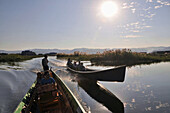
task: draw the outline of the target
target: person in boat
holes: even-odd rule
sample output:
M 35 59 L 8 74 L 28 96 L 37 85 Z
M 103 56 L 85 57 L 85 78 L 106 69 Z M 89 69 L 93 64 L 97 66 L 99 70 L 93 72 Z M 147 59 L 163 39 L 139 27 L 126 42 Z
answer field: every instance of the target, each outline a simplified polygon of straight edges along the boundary
M 73 66 L 72 62 L 70 58 L 68 58 L 67 65 L 68 67 L 73 68 Z
M 38 72 L 37 75 L 37 84 L 41 84 L 41 80 L 43 77 L 42 73 L 40 72 Z
M 73 67 L 76 71 L 77 69 L 77 64 L 75 60 L 74 62 Z
M 80 63 L 79 67 L 78 65 L 78 70 L 81 71 L 85 71 L 85 66 L 84 68 L 83 63 Z
M 42 60 L 42 64 L 44 71 L 49 70 L 48 61 L 47 57 L 49 56 L 45 55 L 44 54 L 44 58 Z
M 51 77 L 50 76 L 49 72 L 47 70 L 44 74 L 44 78 L 41 79 L 41 83 L 42 85 L 49 84 L 55 84 L 56 83 L 55 80 Z
M 78 61 L 77 70 L 80 70 L 81 65 L 81 61 Z

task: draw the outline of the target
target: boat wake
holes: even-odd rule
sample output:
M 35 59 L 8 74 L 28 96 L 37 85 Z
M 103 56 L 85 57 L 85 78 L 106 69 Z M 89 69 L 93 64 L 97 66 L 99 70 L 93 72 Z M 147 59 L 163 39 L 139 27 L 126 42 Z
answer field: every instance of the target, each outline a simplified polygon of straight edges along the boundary
M 0 113 L 9 113 L 13 112 L 28 90 L 36 78 L 36 73 L 40 71 L 43 71 L 41 64 L 41 62 L 42 58 L 34 58 L 34 59 L 22 62 L 15 62 L 11 64 L 4 63 L 0 65 L 0 81 L 1 79 L 0 86 Z M 63 65 L 64 67 L 65 63 L 66 62 L 58 60 L 52 57 L 49 57 L 49 64 L 53 69 L 54 71 L 58 71 L 63 70 Z
M 0 101 L 1 99 L 0 108 L 0 112 L 3 113 L 9 113 L 14 111 L 17 105 L 21 100 L 31 85 L 35 80 L 36 76 L 34 75 L 36 74 L 29 71 L 17 70 L 0 70 L 0 80 L 1 78 L 0 87 Z

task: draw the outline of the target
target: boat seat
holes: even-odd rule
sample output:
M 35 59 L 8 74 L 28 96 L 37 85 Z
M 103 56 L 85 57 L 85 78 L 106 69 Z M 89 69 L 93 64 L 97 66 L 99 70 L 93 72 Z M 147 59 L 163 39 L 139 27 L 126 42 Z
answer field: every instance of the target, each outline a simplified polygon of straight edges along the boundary
M 52 105 L 47 107 L 43 107 L 42 111 L 40 112 L 47 113 L 63 113 L 62 110 L 62 108 L 60 104 L 59 105 L 55 106 L 57 105 Z M 66 111 L 65 113 L 67 113 Z
M 62 95 L 61 93 L 57 88 L 55 84 L 48 84 L 44 85 L 39 85 L 41 86 L 37 87 L 38 101 L 39 105 L 41 109 L 41 111 L 46 111 L 47 109 L 47 111 L 53 108 L 54 107 L 56 109 L 60 108 L 61 104 L 60 106 L 60 99 L 61 101 L 60 96 Z
M 41 100 L 41 98 L 38 102 L 40 107 L 40 109 L 42 112 L 45 111 L 49 111 L 53 109 L 60 109 L 61 107 L 61 101 L 60 103 L 59 98 L 55 98 L 53 99 Z
M 40 103 L 44 104 L 45 103 L 57 101 L 62 100 L 60 99 L 61 95 L 60 92 L 56 92 L 58 91 L 54 92 L 54 94 L 50 93 L 51 92 L 47 93 L 41 94 L 39 96 Z
M 38 97 L 39 102 L 43 104 L 44 103 L 46 103 L 54 101 L 54 100 L 57 101 L 59 100 L 59 95 L 60 97 L 59 90 L 58 92 L 57 88 L 55 84 L 47 84 L 43 85 L 39 85 L 41 86 L 37 87 L 37 91 Z
M 57 89 L 57 85 L 55 84 L 46 84 L 44 85 L 39 85 L 37 88 L 37 93 L 39 94 L 48 92 L 52 91 L 56 91 Z

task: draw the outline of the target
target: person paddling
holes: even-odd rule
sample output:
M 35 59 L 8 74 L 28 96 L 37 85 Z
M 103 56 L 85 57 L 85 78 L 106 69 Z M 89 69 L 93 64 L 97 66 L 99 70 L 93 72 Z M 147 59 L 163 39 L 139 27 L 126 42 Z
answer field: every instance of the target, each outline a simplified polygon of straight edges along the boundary
M 49 70 L 48 61 L 47 57 L 49 56 L 45 55 L 44 54 L 44 58 L 42 60 L 42 64 L 44 71 Z

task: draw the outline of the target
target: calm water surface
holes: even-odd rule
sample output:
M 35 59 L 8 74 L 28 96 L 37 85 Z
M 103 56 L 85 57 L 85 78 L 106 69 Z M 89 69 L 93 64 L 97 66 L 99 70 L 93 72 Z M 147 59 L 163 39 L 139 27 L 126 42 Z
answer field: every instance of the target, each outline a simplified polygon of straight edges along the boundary
M 53 57 L 48 58 L 50 62 L 49 64 L 53 69 L 64 81 L 72 91 L 77 98 L 86 110 L 86 111 L 94 113 L 108 113 L 112 112 L 116 110 L 116 108 L 121 108 L 123 105 L 125 113 L 169 113 L 170 111 L 170 68 L 170 62 L 164 63 L 137 66 L 129 68 L 127 68 L 125 81 L 123 83 L 107 82 L 100 82 L 100 81 L 96 84 L 91 83 L 84 78 L 80 78 L 75 74 L 70 73 L 65 67 L 66 61 L 62 60 L 58 60 Z M 16 66 L 11 66 L 7 64 L 1 64 L 0 67 L 0 113 L 9 113 L 14 111 L 17 105 L 25 94 L 36 78 L 35 72 L 42 70 L 41 63 L 41 58 L 35 58 L 35 59 L 23 62 L 17 63 L 16 62 Z M 93 66 L 89 66 L 90 62 L 84 62 L 88 67 L 94 69 L 107 69 L 112 67 Z

